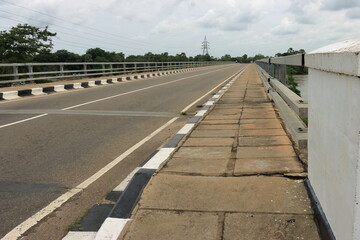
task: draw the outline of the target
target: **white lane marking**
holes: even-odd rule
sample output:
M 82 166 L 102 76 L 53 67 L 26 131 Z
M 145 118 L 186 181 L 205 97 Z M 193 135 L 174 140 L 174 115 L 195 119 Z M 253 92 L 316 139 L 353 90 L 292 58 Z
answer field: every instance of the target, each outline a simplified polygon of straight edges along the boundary
M 244 68 L 237 73 L 233 75 L 226 79 L 222 82 L 209 91 L 199 98 L 197 99 L 182 110 L 181 112 L 185 112 L 189 109 L 195 104 L 206 96 L 212 92 L 220 86 L 226 82 L 230 79 L 236 76 L 242 72 L 243 72 L 245 68 Z
M 194 77 L 195 77 L 222 70 L 229 68 L 228 66 L 227 68 L 223 68 L 201 74 L 199 74 L 183 78 L 173 81 L 155 85 L 148 87 L 131 91 L 129 92 L 124 93 L 108 97 L 80 104 L 61 109 L 62 110 L 67 110 L 86 105 L 93 103 L 98 102 L 117 97 L 137 92 L 142 91 L 156 87 L 181 81 Z M 0 128 L 2 128 L 18 124 L 24 122 L 32 120 L 38 118 L 48 115 L 49 114 L 42 114 L 37 116 L 25 119 L 11 123 L 3 125 L 0 126 Z M 182 112 L 185 111 L 198 101 L 208 94 L 205 95 L 196 100 L 185 108 Z M 95 86 L 95 81 L 89 81 L 89 86 Z M 211 92 L 213 89 L 209 91 Z M 216 89 L 216 88 L 217 87 L 213 88 Z
M 127 219 L 115 218 L 107 217 L 98 232 L 96 236 L 95 240 L 117 240 L 121 232 L 125 226 L 127 222 L 131 220 L 132 219 Z
M 141 167 L 136 167 L 120 184 L 112 190 L 115 191 L 124 191 L 128 184 L 131 180 L 135 174 L 140 168 Z
M 61 240 L 94 240 L 96 236 L 97 232 L 81 231 L 71 231 Z
M 76 187 L 70 190 L 62 195 L 45 207 L 23 222 L 13 229 L 3 237 L 3 240 L 11 240 L 20 238 L 22 234 L 34 226 L 40 221 L 58 208 L 72 197 L 83 190 L 98 179 L 112 168 L 145 143 L 165 128 L 171 124 L 179 118 L 175 117 L 169 121 L 129 149 L 111 162 Z M 183 111 L 185 111 L 223 83 L 230 79 L 228 78 L 217 86 L 201 97 L 192 103 L 187 106 Z M 38 116 L 20 121 L 19 122 L 27 121 L 39 117 L 45 116 L 48 114 L 43 114 Z M 166 148 L 171 152 L 176 148 Z M 13 125 L 16 123 L 6 124 L 9 125 Z
M 146 169 L 158 169 L 158 168 L 170 155 L 176 148 L 161 148 L 158 153 L 157 153 L 141 168 Z
M 193 123 L 187 123 L 189 124 L 185 124 L 177 133 L 178 134 L 186 134 L 190 132 L 190 130 L 196 125 Z
M 178 119 L 178 117 L 174 117 L 162 126 L 137 143 L 111 162 L 87 179 L 74 188 L 65 193 L 35 214 L 17 226 L 4 236 L 3 240 L 12 240 L 20 238 L 22 234 L 35 225 L 44 218 L 57 209 L 66 202 L 72 197 L 78 193 L 82 191 L 91 184 L 101 177 L 112 168 L 140 147 L 145 143 L 164 129 Z
M 118 97 L 134 93 L 157 87 L 170 84 L 177 82 L 182 81 L 187 79 L 196 77 L 223 70 L 231 67 L 226 67 L 228 68 L 223 68 L 208 72 L 200 74 L 194 75 L 187 77 L 182 78 L 172 81 L 154 85 L 152 86 L 147 87 L 119 94 L 91 101 L 76 105 L 68 107 L 61 109 L 62 110 L 67 110 L 82 106 L 90 104 L 95 103 L 102 101 L 107 100 Z
M 3 125 L 0 126 L 0 128 L 2 128 L 10 126 L 21 123 L 35 119 L 48 115 L 46 112 L 45 114 L 43 114 L 29 118 L 18 121 L 11 123 Z

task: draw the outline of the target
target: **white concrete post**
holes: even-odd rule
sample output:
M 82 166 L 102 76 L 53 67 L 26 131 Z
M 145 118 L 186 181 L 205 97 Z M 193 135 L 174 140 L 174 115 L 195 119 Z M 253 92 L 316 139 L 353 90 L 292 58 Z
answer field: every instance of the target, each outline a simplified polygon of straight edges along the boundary
M 305 55 L 305 63 L 309 70 L 309 82 L 308 86 L 309 100 L 309 121 L 308 144 L 309 159 L 308 163 L 309 179 L 329 222 L 336 239 L 343 240 L 360 240 L 360 140 L 360 39 L 333 44 Z

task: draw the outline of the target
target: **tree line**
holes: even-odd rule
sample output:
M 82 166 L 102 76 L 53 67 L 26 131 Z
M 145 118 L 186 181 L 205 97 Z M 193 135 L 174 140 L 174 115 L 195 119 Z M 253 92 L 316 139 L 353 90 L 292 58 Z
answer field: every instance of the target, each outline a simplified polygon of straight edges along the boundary
M 240 57 L 232 57 L 231 55 L 227 54 L 219 58 L 214 57 L 207 54 L 203 55 L 199 54 L 195 56 L 188 56 L 183 52 L 175 55 L 171 55 L 166 52 L 158 54 L 150 52 L 143 55 L 131 55 L 127 56 L 122 52 L 112 52 L 104 50 L 100 48 L 89 48 L 83 55 L 71 52 L 65 49 L 58 50 L 53 52 L 53 45 L 52 38 L 56 36 L 57 33 L 49 31 L 47 26 L 43 29 L 26 24 L 20 24 L 6 31 L 0 31 L 0 62 L 5 63 L 41 62 L 124 62 L 170 62 L 174 61 L 178 62 L 183 61 L 230 61 L 242 63 L 249 63 L 265 57 L 264 55 L 258 54 L 253 57 L 248 57 L 246 53 Z

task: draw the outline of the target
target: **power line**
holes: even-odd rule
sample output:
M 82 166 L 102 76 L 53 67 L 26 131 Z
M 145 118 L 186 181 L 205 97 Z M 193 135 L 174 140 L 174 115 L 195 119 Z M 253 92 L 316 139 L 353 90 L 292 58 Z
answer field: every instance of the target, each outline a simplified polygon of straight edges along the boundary
M 141 48 L 145 48 L 145 46 L 137 46 L 141 49 L 124 45 L 121 45 L 101 40 L 94 39 L 87 37 L 83 37 L 77 34 L 76 35 L 71 33 L 64 32 L 57 30 L 55 31 L 57 32 L 79 38 L 81 38 L 92 41 L 101 42 L 107 44 L 108 44 L 122 48 L 121 52 L 125 47 L 125 49 L 129 49 L 136 52 L 144 51 L 145 52 L 149 50 L 142 49 Z M 74 31 L 74 29 L 67 27 L 62 26 L 44 21 L 28 17 L 13 13 L 8 11 L 0 10 L 0 12 L 4 12 L 4 13 L 27 19 L 48 25 L 72 31 Z M 109 38 L 102 35 L 101 36 L 93 33 L 84 32 L 88 35 L 90 35 L 94 37 L 112 41 L 114 41 L 118 42 L 118 40 L 116 39 Z M 16 19 L 3 17 L 4 18 L 22 23 L 25 23 L 21 21 Z M 183 49 L 185 48 L 176 47 L 172 47 L 170 48 L 179 49 Z M 4 1 L 2 0 L 0 0 L 0 1 Z M 114 50 L 117 51 L 119 50 Z
M 101 41 L 103 40 L 92 39 L 88 37 L 82 37 L 82 36 L 64 32 L 57 30 L 55 31 L 64 34 L 81 38 L 93 41 L 101 42 L 112 45 L 117 46 L 122 48 L 126 48 L 134 50 L 138 50 L 138 48 L 135 48 L 123 45 L 120 45 L 109 42 Z M 22 16 L 18 14 L 17 14 L 2 10 L 0 10 L 0 12 L 2 12 L 16 16 L 34 21 L 35 21 L 46 24 L 52 26 L 58 27 L 72 31 L 74 31 L 73 29 L 66 27 L 61 26 L 51 23 L 46 22 L 41 20 L 34 19 L 29 17 Z M 108 38 L 103 37 L 95 34 L 87 33 L 85 34 L 89 35 L 105 39 L 108 39 Z M 10 18 L 8 18 L 8 19 L 22 23 L 24 23 L 24 22 Z M 116 39 L 109 39 L 110 40 L 118 41 Z
M 203 55 L 209 55 L 208 49 L 210 48 L 209 45 L 209 41 L 208 43 L 207 39 L 205 35 L 204 42 L 203 40 L 202 45 Z
M 61 39 L 58 36 L 57 40 L 61 40 L 59 41 L 63 43 L 66 42 L 72 43 L 71 46 L 76 46 L 73 44 L 78 44 L 77 48 L 78 47 L 84 49 L 95 48 L 94 47 L 94 46 L 87 45 L 91 47 L 85 48 L 84 45 L 85 44 L 79 44 L 74 42 L 68 41 Z M 25 23 L 25 22 L 15 19 L 7 17 L 1 16 L 0 17 L 1 18 L 2 18 L 14 21 L 18 23 L 26 24 Z M 102 42 L 108 44 L 112 44 L 106 42 L 93 39 L 91 39 L 84 37 L 80 36 L 76 36 L 77 37 L 98 42 Z M 147 52 L 145 51 L 137 51 L 140 49 L 137 49 L 133 48 L 132 52 L 140 53 Z M 105 48 L 106 50 L 111 51 L 120 51 L 117 49 L 113 49 L 106 47 Z M 63 32 L 61 33 L 68 35 L 74 36 L 76 35 L 72 34 L 71 34 Z M 56 31 L 61 32 L 61 31 L 56 30 Z M 64 44 L 67 45 L 71 45 L 69 44 Z M 128 48 L 132 48 L 130 47 L 125 47 Z M 0 11 L 2 11 L 1 9 Z M 112 45 L 114 45 L 113 43 Z M 124 48 L 123 46 L 122 48 Z
M 0 0 L 0 1 L 17 7 L 25 9 L 29 11 L 32 11 L 45 16 L 59 20 L 64 22 L 69 23 L 73 25 L 78 27 L 80 26 L 84 28 L 90 29 L 90 30 L 99 32 L 103 33 L 117 37 L 120 37 L 119 41 L 128 41 L 140 43 L 141 44 L 150 45 L 152 44 L 148 43 L 131 39 L 127 37 L 121 35 L 110 33 L 105 31 L 99 30 L 95 28 L 84 25 L 77 23 L 75 23 L 71 21 L 54 16 L 38 11 L 27 7 L 12 3 L 4 0 Z

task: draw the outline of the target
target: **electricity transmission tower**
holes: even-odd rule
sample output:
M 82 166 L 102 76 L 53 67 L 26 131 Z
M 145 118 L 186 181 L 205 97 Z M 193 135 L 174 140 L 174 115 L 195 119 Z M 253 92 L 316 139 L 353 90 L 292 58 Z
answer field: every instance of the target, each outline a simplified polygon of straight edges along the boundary
M 202 43 L 203 56 L 208 55 L 209 55 L 208 49 L 210 49 L 209 45 L 209 41 L 208 43 L 207 39 L 205 35 L 204 41 Z

